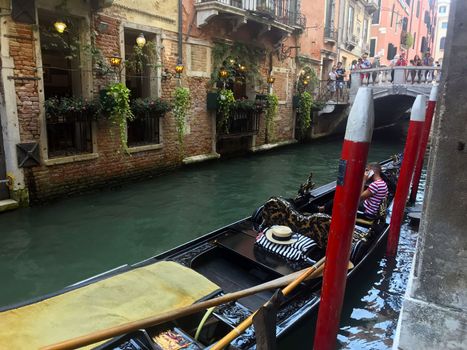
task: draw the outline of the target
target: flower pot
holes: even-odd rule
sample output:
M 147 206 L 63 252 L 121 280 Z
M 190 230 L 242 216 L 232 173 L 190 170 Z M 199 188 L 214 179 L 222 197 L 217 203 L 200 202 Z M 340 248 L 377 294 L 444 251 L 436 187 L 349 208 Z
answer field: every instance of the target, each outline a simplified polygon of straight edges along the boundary
M 206 101 L 207 103 L 207 110 L 210 111 L 216 111 L 218 108 L 218 93 L 216 92 L 208 92 Z

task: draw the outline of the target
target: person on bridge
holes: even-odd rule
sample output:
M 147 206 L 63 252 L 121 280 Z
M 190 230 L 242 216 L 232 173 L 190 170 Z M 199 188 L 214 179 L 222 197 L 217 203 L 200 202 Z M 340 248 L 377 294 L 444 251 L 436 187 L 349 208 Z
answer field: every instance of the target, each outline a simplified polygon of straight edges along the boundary
M 339 97 L 342 97 L 344 85 L 344 79 L 346 71 L 342 64 L 342 62 L 338 62 L 337 65 L 336 72 L 337 92 L 337 98 L 339 101 Z

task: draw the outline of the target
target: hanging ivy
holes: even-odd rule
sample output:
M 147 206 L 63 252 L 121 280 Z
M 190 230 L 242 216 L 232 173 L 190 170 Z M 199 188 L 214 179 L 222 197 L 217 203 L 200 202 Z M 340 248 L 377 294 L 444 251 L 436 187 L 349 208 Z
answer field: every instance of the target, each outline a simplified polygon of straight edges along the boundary
M 221 89 L 218 95 L 218 115 L 219 117 L 217 123 L 218 130 L 222 130 L 226 133 L 230 132 L 228 126 L 229 124 L 229 119 L 236 102 L 234 95 L 232 91 L 227 89 Z
M 309 92 L 313 92 L 318 85 L 319 84 L 319 80 L 315 70 L 308 66 L 305 66 L 301 71 L 297 81 L 297 92 L 300 94 L 306 91 Z
M 312 94 L 307 91 L 305 91 L 301 93 L 299 101 L 299 109 L 298 113 L 299 119 L 299 129 L 302 135 L 304 134 L 306 130 L 310 127 L 311 123 L 311 110 L 313 106 L 313 101 Z
M 161 66 L 158 63 L 158 55 L 157 48 L 155 42 L 148 40 L 143 47 L 139 47 L 138 45 L 134 45 L 133 49 L 124 63 L 128 73 L 133 74 L 143 74 L 146 67 L 153 69 L 156 69 Z
M 213 71 L 211 75 L 211 84 L 215 84 L 219 82 L 219 72 L 222 68 L 227 70 L 229 72 L 229 76 L 225 81 L 227 84 L 240 81 L 247 81 L 261 85 L 264 85 L 264 80 L 260 72 L 260 64 L 263 59 L 264 61 L 265 53 L 264 49 L 258 48 L 238 42 L 231 44 L 216 42 L 212 49 L 212 53 Z
M 266 98 L 267 103 L 266 104 L 266 110 L 265 114 L 266 124 L 266 130 L 268 137 L 268 139 L 273 139 L 274 137 L 274 120 L 277 114 L 278 110 L 278 99 L 277 95 L 273 94 L 268 94 Z
M 191 98 L 190 97 L 190 89 L 182 87 L 177 87 L 174 92 L 173 113 L 176 121 L 176 125 L 178 136 L 179 143 L 182 149 L 183 154 L 183 139 L 185 131 L 186 117 L 190 103 Z
M 123 150 L 127 151 L 127 120 L 133 120 L 134 118 L 130 105 L 130 91 L 123 83 L 115 83 L 110 85 L 104 90 L 101 93 L 101 100 L 103 109 L 107 114 L 110 121 L 119 127 L 120 140 Z

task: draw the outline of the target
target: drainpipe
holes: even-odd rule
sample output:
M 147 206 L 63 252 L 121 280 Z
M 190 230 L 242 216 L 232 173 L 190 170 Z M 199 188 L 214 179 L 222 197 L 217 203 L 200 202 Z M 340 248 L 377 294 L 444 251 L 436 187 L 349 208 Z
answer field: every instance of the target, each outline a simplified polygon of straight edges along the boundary
M 182 1 L 184 0 L 178 0 L 178 59 L 177 64 L 182 64 L 183 59 L 182 61 L 183 50 L 182 46 L 183 34 L 183 26 Z

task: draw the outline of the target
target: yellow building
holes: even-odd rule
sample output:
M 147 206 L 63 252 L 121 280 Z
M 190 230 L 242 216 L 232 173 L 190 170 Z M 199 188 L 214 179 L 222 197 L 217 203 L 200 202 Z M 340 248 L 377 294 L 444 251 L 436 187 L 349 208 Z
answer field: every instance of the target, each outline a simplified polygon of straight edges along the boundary
M 346 69 L 349 70 L 352 62 L 360 57 L 369 50 L 369 31 L 372 14 L 378 8 L 377 1 L 373 0 L 343 0 L 340 2 L 339 17 L 338 50 L 339 61 L 341 61 Z

